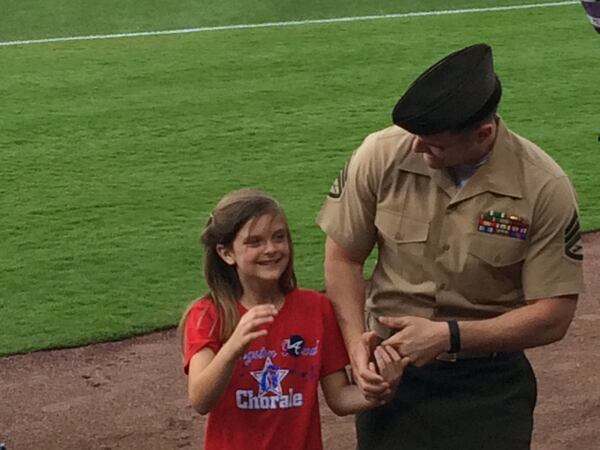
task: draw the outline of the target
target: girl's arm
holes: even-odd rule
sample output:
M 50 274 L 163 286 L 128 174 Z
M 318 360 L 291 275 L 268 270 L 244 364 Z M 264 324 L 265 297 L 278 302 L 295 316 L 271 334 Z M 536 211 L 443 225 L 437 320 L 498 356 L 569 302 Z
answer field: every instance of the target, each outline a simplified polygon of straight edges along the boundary
M 393 347 L 386 346 L 384 347 L 379 346 L 375 349 L 374 354 L 377 365 L 376 368 L 374 364 L 369 368 L 374 371 L 378 371 L 389 385 L 383 395 L 384 400 L 367 400 L 362 392 L 357 385 L 350 384 L 345 370 L 340 370 L 327 375 L 321 379 L 321 385 L 326 402 L 330 408 L 335 414 L 340 416 L 357 413 L 383 404 L 387 400 L 391 399 L 401 378 L 404 367 L 402 362 L 402 358 Z
M 188 395 L 193 408 L 203 415 L 208 413 L 220 398 L 226 389 L 229 383 L 238 358 L 242 356 L 247 346 L 253 339 L 267 334 L 267 329 L 256 329 L 260 326 L 273 321 L 277 311 L 272 304 L 255 306 L 243 315 L 230 338 L 226 341 L 216 354 L 210 348 L 204 348 L 199 351 L 191 358 L 188 371 Z
M 204 348 L 195 354 L 190 360 L 188 372 L 188 395 L 193 408 L 198 412 L 203 415 L 207 414 L 217 402 L 225 390 L 228 385 L 235 366 L 236 358 L 223 347 L 215 354 L 210 348 Z
M 340 416 L 357 413 L 366 410 L 383 403 L 383 401 L 377 402 L 366 399 L 357 385 L 350 384 L 346 373 L 343 369 L 324 376 L 320 381 L 326 402 L 331 410 L 337 415 Z

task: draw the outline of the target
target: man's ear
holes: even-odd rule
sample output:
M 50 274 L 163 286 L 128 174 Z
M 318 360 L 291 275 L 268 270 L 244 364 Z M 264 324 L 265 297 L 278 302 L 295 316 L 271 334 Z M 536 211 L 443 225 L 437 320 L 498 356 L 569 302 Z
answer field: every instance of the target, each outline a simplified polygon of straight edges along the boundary
M 225 263 L 232 266 L 235 265 L 235 260 L 233 257 L 232 253 L 229 248 L 222 244 L 218 244 L 216 247 L 216 251 L 217 253 Z
M 482 143 L 489 139 L 492 135 L 493 135 L 494 131 L 495 124 L 490 122 L 485 122 L 478 127 L 477 132 L 477 139 L 478 143 Z

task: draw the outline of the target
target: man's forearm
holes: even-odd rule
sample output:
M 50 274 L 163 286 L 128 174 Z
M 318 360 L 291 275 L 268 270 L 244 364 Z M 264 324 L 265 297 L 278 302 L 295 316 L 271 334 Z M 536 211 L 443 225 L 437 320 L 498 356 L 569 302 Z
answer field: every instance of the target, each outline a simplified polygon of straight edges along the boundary
M 362 263 L 348 259 L 339 246 L 328 239 L 325 251 L 324 276 L 327 295 L 331 300 L 347 347 L 354 341 L 360 338 L 361 334 L 365 331 L 364 320 L 365 288 L 365 284 L 362 272 L 363 268 Z
M 357 269 L 345 264 L 336 264 L 334 268 L 328 269 L 326 263 L 325 274 L 325 284 L 327 295 L 331 299 L 341 331 L 347 346 L 352 342 L 360 338 L 361 334 L 365 331 L 364 320 L 365 288 L 365 284 L 362 275 L 362 268 Z
M 459 321 L 461 349 L 465 351 L 517 351 L 538 346 L 546 345 L 559 340 L 564 336 L 572 320 L 576 306 L 576 296 L 567 296 L 541 300 L 503 314 L 495 318 L 475 321 Z

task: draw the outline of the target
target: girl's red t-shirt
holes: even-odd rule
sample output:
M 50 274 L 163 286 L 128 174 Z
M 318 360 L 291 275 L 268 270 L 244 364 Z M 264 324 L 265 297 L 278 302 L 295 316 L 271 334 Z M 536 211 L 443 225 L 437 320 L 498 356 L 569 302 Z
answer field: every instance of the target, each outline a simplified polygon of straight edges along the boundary
M 348 363 L 348 357 L 329 299 L 319 292 L 303 289 L 295 289 L 286 295 L 284 304 L 273 322 L 267 326 L 268 334 L 251 342 L 245 353 L 237 362 L 229 384 L 221 398 L 209 413 L 205 427 L 204 450 L 265 450 L 269 449 L 292 450 L 322 450 L 318 394 L 318 383 L 320 378 L 344 368 Z M 218 336 L 219 328 L 216 306 L 207 298 L 202 298 L 193 305 L 185 322 L 184 331 L 184 369 L 186 373 L 192 356 L 206 346 L 217 353 L 222 344 Z M 247 311 L 238 303 L 241 316 Z

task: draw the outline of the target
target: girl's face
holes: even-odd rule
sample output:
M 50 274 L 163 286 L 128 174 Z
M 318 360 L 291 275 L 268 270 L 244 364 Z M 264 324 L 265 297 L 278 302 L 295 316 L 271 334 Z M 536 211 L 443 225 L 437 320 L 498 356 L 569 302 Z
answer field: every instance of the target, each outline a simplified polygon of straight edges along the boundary
M 225 262 L 236 267 L 242 285 L 259 282 L 277 282 L 285 271 L 290 261 L 290 243 L 285 220 L 281 215 L 273 214 L 265 214 L 251 219 L 242 226 L 230 247 L 222 247 L 217 249 Z

